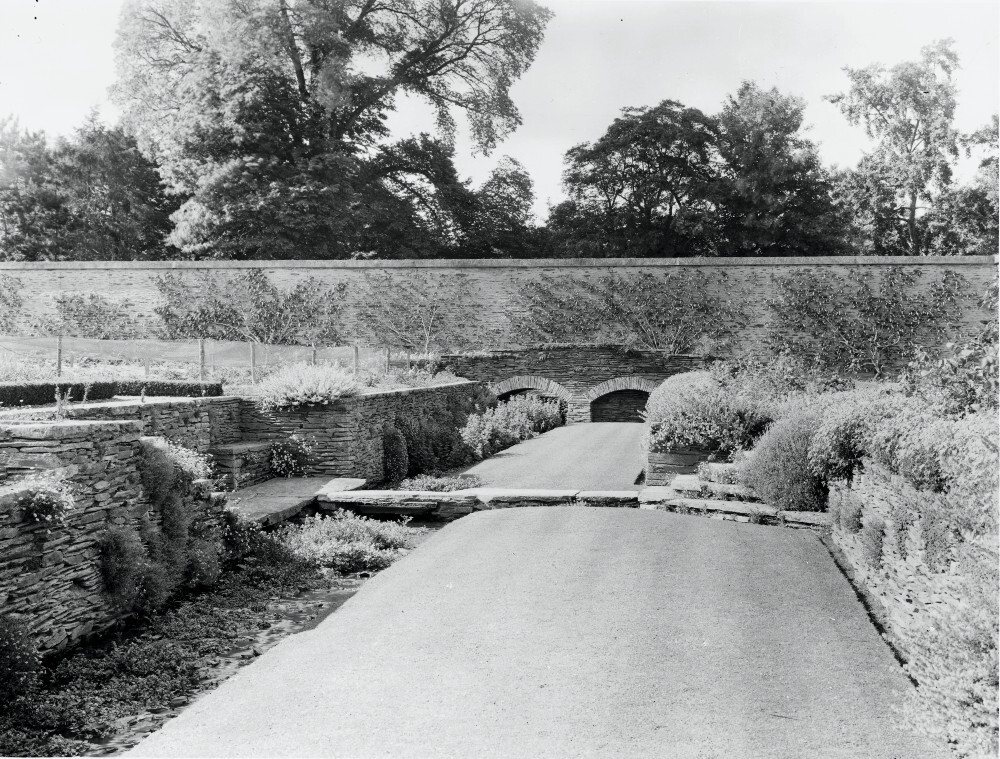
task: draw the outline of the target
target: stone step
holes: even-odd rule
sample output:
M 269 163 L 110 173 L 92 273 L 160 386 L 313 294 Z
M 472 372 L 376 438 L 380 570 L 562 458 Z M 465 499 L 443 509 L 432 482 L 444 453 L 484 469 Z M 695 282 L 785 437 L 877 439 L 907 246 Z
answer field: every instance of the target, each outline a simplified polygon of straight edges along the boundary
M 229 507 L 246 517 L 263 525 L 272 525 L 280 523 L 297 515 L 305 508 L 315 503 L 324 494 L 330 495 L 356 489 L 364 485 L 366 480 L 354 478 L 303 477 L 273 479 L 235 491 L 228 496 Z
M 733 484 L 725 484 L 701 479 L 698 475 L 677 475 L 669 486 L 686 497 L 697 498 L 705 498 L 722 500 L 759 501 L 760 499 L 752 492 L 742 486 Z

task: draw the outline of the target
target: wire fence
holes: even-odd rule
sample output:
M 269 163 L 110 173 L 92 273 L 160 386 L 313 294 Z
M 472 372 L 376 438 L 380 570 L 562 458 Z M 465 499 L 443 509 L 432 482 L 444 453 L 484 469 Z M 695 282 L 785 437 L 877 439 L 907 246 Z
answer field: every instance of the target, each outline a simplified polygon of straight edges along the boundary
M 0 336 L 0 379 L 28 379 L 27 375 L 38 374 L 59 378 L 86 370 L 99 371 L 103 365 L 130 366 L 131 370 L 145 376 L 167 372 L 204 380 L 222 377 L 231 378 L 242 375 L 252 383 L 281 366 L 301 363 L 334 365 L 352 369 L 381 367 L 387 371 L 391 365 L 409 365 L 409 356 L 397 354 L 394 361 L 390 348 L 362 345 L 314 346 L 298 346 L 204 339 L 167 341 L 150 339 L 108 340 L 57 336 L 39 337 Z

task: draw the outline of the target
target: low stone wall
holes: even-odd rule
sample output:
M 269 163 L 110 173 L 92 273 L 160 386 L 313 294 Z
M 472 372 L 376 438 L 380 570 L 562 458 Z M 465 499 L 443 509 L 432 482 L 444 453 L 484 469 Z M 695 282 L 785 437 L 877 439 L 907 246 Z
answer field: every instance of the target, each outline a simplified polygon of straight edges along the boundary
M 265 482 L 274 476 L 270 464 L 270 449 L 271 443 L 266 441 L 260 442 L 244 442 L 214 446 L 207 451 L 211 456 L 215 466 L 215 472 L 233 490 Z
M 56 650 L 115 624 L 122 616 L 105 595 L 100 571 L 98 542 L 106 527 L 136 523 L 150 508 L 141 487 L 139 470 L 143 425 L 141 421 L 105 421 L 77 420 L 16 425 L 0 424 L 0 451 L 9 463 L 3 471 L 6 479 L 31 471 L 59 473 L 70 482 L 76 505 L 67 515 L 65 525 L 42 525 L 28 521 L 17 500 L 28 490 L 23 484 L 9 482 L 0 489 L 0 613 L 15 615 L 25 620 L 35 634 L 42 651 Z M 216 523 L 223 507 L 221 499 L 212 495 L 208 481 L 198 481 L 183 496 L 195 523 Z
M 305 474 L 361 478 L 374 482 L 383 480 L 383 428 L 400 417 L 433 415 L 456 403 L 468 403 L 477 391 L 479 383 L 462 381 L 441 386 L 380 392 L 339 399 L 331 404 L 290 410 L 264 410 L 252 400 L 244 400 L 241 414 L 243 439 L 268 441 L 288 439 L 291 435 L 301 436 L 313 446 Z
M 133 399 L 64 406 L 62 412 L 65 419 L 110 420 L 136 420 L 142 423 L 142 435 L 163 437 L 173 442 L 205 453 L 213 445 L 238 442 L 241 438 L 241 410 L 243 406 L 241 398 L 221 396 L 198 398 L 148 398 L 143 401 Z M 52 420 L 55 412 L 50 408 L 5 411 L 0 417 L 0 421 L 19 422 Z
M 862 520 L 876 517 L 885 523 L 885 533 L 881 548 L 881 559 L 875 567 L 868 560 L 861 532 L 852 532 L 843 525 L 844 519 L 838 520 L 831 535 L 832 542 L 841 552 L 853 581 L 863 590 L 895 648 L 905 656 L 909 656 L 908 640 L 912 639 L 920 618 L 931 606 L 942 602 L 952 581 L 947 572 L 932 572 L 924 561 L 920 538 L 921 526 L 918 521 L 900 530 L 895 520 L 896 505 L 914 504 L 937 498 L 935 494 L 918 490 L 903 478 L 870 461 L 866 461 L 863 473 L 857 474 L 851 483 L 833 482 L 830 489 L 830 510 L 835 515 L 854 511 Z
M 667 453 L 651 451 L 647 453 L 647 462 L 645 474 L 645 485 L 650 486 L 667 486 L 679 474 L 689 474 L 697 472 L 698 464 L 709 459 L 709 452 L 691 450 Z

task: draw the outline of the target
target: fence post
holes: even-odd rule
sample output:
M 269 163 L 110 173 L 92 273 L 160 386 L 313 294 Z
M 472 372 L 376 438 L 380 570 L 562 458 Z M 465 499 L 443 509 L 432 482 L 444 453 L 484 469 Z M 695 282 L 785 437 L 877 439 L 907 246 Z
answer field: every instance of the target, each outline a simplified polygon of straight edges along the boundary
M 385 373 L 388 374 L 390 370 L 390 361 L 391 347 L 386 345 L 385 352 Z
M 60 334 L 57 338 L 57 354 L 56 359 L 57 367 L 57 377 L 61 377 L 62 372 L 63 350 L 63 338 Z
M 313 366 L 317 366 L 317 349 L 315 344 L 313 343 L 311 353 L 311 362 Z
M 147 352 L 143 359 L 144 371 L 144 376 L 148 378 L 150 374 L 150 365 L 151 359 Z
M 359 365 L 359 348 L 356 342 L 353 346 L 353 367 L 354 375 L 358 375 Z
M 199 381 L 204 383 L 205 377 L 205 342 L 204 338 L 198 338 L 199 350 Z
M 406 367 L 407 371 L 410 371 L 411 367 L 411 355 L 410 351 L 406 351 Z
M 256 384 L 256 342 L 251 342 L 250 347 L 250 362 L 251 384 Z

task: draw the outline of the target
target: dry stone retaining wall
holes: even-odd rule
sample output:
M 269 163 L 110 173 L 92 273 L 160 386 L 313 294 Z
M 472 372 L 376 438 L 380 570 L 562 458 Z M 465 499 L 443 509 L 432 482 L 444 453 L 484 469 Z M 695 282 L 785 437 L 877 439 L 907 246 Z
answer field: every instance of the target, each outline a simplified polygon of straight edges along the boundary
M 5 479 L 33 470 L 62 472 L 71 484 L 76 506 L 67 514 L 65 526 L 40 525 L 28 521 L 17 502 L 26 489 L 22 484 L 8 483 L 0 489 L 0 613 L 15 615 L 27 621 L 43 651 L 58 649 L 111 626 L 122 617 L 104 591 L 99 562 L 99 539 L 110 525 L 133 525 L 151 509 L 141 487 L 139 471 L 143 428 L 142 421 L 73 421 L 0 425 L 0 449 L 9 461 L 16 459 L 20 464 L 2 469 Z M 218 522 L 223 506 L 222 500 L 210 492 L 209 482 L 197 481 L 183 497 L 194 524 L 210 527 Z M 158 515 L 149 514 L 155 524 Z
M 213 445 L 236 442 L 241 439 L 241 399 L 235 397 L 175 398 L 146 399 L 144 403 L 136 399 L 72 405 L 63 407 L 63 416 L 68 419 L 107 420 L 136 420 L 140 422 L 143 435 L 163 437 L 174 443 L 203 452 L 207 451 Z M 34 420 L 43 421 L 54 417 L 51 409 L 25 409 L 5 412 L 0 420 L 14 422 Z
M 17 278 L 26 312 L 39 319 L 55 314 L 55 296 L 61 293 L 97 293 L 113 301 L 129 300 L 137 315 L 156 321 L 154 310 L 161 302 L 155 279 L 167 273 L 178 273 L 205 290 L 220 287 L 226 278 L 253 269 L 262 269 L 275 284 L 286 289 L 313 277 L 329 287 L 345 284 L 344 315 L 346 334 L 355 332 L 358 302 L 364 297 L 366 276 L 386 272 L 398 284 L 427 285 L 432 292 L 464 276 L 465 302 L 442 298 L 443 318 L 455 317 L 464 327 L 464 341 L 468 346 L 500 348 L 518 344 L 512 333 L 512 322 L 527 313 L 527 306 L 519 296 L 525 284 L 544 278 L 595 281 L 612 272 L 625 276 L 640 274 L 666 275 L 678 271 L 691 271 L 705 276 L 708 295 L 746 304 L 751 309 L 747 318 L 732 326 L 733 350 L 758 348 L 770 327 L 781 330 L 784 325 L 773 325 L 765 302 L 776 293 L 773 278 L 808 269 L 834 269 L 846 275 L 852 268 L 875 274 L 889 266 L 901 266 L 923 273 L 919 287 L 930 287 L 946 270 L 963 275 L 969 292 L 979 295 L 996 282 L 996 256 L 971 257 L 853 257 L 753 258 L 463 260 L 321 261 L 270 261 L 248 262 L 217 261 L 107 262 L 1 262 L 0 275 Z M 979 329 L 981 320 L 992 318 L 988 313 L 967 313 L 965 322 L 970 332 Z

